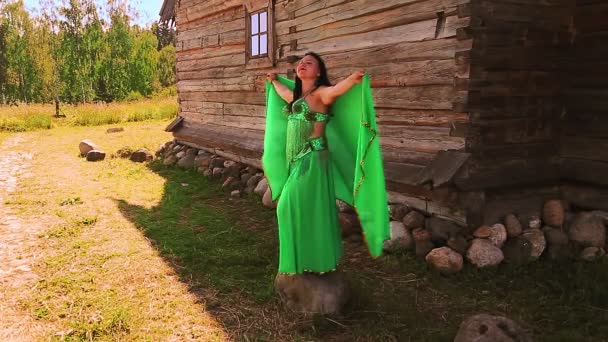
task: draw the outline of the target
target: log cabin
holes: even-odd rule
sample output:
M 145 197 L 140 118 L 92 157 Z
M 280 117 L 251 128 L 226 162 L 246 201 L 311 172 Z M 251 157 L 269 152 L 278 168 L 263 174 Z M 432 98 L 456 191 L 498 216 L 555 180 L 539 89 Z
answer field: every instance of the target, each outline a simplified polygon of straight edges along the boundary
M 264 76 L 270 70 L 293 78 L 295 64 L 307 50 L 320 53 L 326 62 L 333 82 L 358 69 L 364 69 L 371 77 L 388 189 L 391 199 L 470 227 L 483 223 L 494 223 L 507 213 L 539 212 L 544 200 L 559 197 L 580 208 L 608 210 L 608 3 L 600 0 L 180 0 L 165 0 L 160 15 L 162 21 L 174 21 L 177 32 L 177 84 L 179 103 L 179 123 L 170 127 L 179 142 L 258 167 L 262 153 L 265 109 Z

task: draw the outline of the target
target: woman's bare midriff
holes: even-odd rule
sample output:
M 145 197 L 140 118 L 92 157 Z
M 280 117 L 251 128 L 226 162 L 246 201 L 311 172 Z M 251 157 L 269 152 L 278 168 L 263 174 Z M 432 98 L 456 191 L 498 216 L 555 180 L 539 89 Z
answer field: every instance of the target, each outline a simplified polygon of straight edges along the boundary
M 309 138 L 310 139 L 311 139 L 323 136 L 325 135 L 325 129 L 326 123 L 324 122 L 315 122 L 313 128 L 313 130 Z

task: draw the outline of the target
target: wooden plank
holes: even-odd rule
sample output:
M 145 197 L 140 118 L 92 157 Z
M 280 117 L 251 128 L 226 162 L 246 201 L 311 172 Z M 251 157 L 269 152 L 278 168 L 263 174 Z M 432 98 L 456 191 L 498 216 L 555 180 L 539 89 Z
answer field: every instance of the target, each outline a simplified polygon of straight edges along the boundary
M 240 77 L 235 78 L 212 79 L 194 80 L 182 80 L 178 81 L 177 86 L 180 91 L 188 92 L 199 91 L 213 92 L 222 91 L 255 91 L 254 78 L 252 77 Z
M 297 47 L 298 50 L 289 54 L 302 54 L 306 51 L 315 51 L 319 53 L 342 51 L 349 51 L 377 46 L 394 44 L 405 42 L 416 42 L 426 40 L 434 39 L 436 20 L 432 19 L 410 24 L 387 28 L 368 32 L 352 34 L 339 37 L 335 37 L 319 40 L 313 37 L 307 39 L 299 40 Z
M 434 85 L 452 85 L 454 81 L 455 66 L 453 60 L 430 60 L 426 61 L 415 61 L 387 63 L 369 66 L 364 68 L 367 73 L 369 73 L 372 81 L 372 87 L 392 87 L 411 86 Z M 348 77 L 353 71 L 353 65 L 346 67 L 333 67 L 330 69 L 333 80 L 339 80 Z
M 595 209 L 600 210 L 608 210 L 608 189 L 605 187 L 589 186 L 578 184 L 577 185 L 571 184 L 566 184 L 561 187 L 563 197 L 568 202 L 578 207 L 591 210 Z
M 242 104 L 265 105 L 265 96 L 263 93 L 255 92 L 235 92 L 228 91 L 224 92 L 179 92 L 180 101 L 187 101 L 191 100 L 198 101 L 221 102 L 225 104 Z
M 561 143 L 561 155 L 566 158 L 573 158 L 597 161 L 608 162 L 608 139 L 595 138 L 583 136 L 563 136 Z
M 442 150 L 455 149 L 464 149 L 464 139 L 449 136 L 449 128 L 437 127 L 429 127 L 419 126 L 415 127 L 399 126 L 381 126 L 379 128 L 381 145 L 388 146 L 426 153 L 435 153 Z
M 422 185 L 430 183 L 433 188 L 441 187 L 451 183 L 453 178 L 459 170 L 469 158 L 471 154 L 458 151 L 439 151 L 429 165 L 428 165 L 421 171 L 417 180 L 417 184 Z
M 245 53 L 236 53 L 230 55 L 201 59 L 184 61 L 180 61 L 176 62 L 176 67 L 178 73 L 182 71 L 194 71 L 222 67 L 243 66 L 244 68 L 245 62 Z
M 202 36 L 216 35 L 219 34 L 232 31 L 239 31 L 244 32 L 245 28 L 245 20 L 244 15 L 236 19 L 230 20 L 225 20 L 213 23 L 201 23 L 201 26 L 187 30 L 180 30 L 177 37 L 178 41 L 198 38 Z
M 179 31 L 184 31 L 194 29 L 200 27 L 204 27 L 205 25 L 217 23 L 219 22 L 230 21 L 240 18 L 244 18 L 245 12 L 242 7 L 234 7 L 228 9 L 224 11 L 219 12 L 190 21 L 186 21 L 185 18 L 178 22 L 177 26 L 179 35 Z M 185 14 L 185 10 L 181 12 Z M 181 7 L 187 7 L 186 5 Z
M 440 85 L 433 85 L 431 86 L 410 87 L 400 88 L 380 88 L 374 89 L 374 99 L 375 103 L 378 107 L 389 108 L 416 109 L 424 109 L 447 110 L 452 109 L 452 100 L 454 93 L 452 86 Z
M 209 0 L 202 3 L 186 7 L 185 8 L 181 7 L 178 11 L 178 13 L 183 13 L 184 17 L 182 23 L 182 24 L 207 17 L 217 13 L 225 11 L 231 8 L 243 6 L 242 0 Z
M 376 110 L 377 123 L 380 125 L 429 126 L 450 127 L 450 123 L 455 122 L 468 122 L 469 118 L 467 113 L 455 113 L 450 110 L 410 110 L 395 108 L 383 108 L 377 107 Z
M 516 160 L 495 161 L 491 164 L 482 164 L 472 168 L 470 164 L 467 172 L 456 177 L 454 181 L 457 187 L 465 191 L 488 190 L 493 188 L 514 187 L 537 186 L 538 184 L 556 182 L 559 178 L 559 170 L 554 158 L 538 159 L 529 160 L 525 159 Z
M 608 186 L 608 177 L 605 176 L 608 174 L 608 162 L 604 161 L 596 161 L 585 159 L 573 158 L 567 157 L 562 160 L 560 168 L 560 172 L 562 179 L 572 181 L 585 182 L 589 184 L 592 184 Z

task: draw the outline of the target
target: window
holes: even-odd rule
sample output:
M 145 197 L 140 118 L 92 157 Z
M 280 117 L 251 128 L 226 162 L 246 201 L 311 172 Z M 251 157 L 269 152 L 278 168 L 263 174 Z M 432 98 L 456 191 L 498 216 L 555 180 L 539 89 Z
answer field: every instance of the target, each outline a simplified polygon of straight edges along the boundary
M 250 57 L 253 58 L 260 57 L 268 55 L 268 11 L 265 9 L 258 12 L 250 14 L 250 32 L 249 43 L 250 51 L 249 49 Z

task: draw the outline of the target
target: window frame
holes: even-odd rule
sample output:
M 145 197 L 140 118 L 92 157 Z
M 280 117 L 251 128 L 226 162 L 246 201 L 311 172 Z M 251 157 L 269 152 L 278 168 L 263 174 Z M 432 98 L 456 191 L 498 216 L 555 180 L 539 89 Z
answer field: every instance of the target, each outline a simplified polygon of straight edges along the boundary
M 273 67 L 275 66 L 275 55 L 274 18 L 274 1 L 270 0 L 251 0 L 249 1 L 245 1 L 244 7 L 245 15 L 245 51 L 246 69 L 253 69 Z M 258 32 L 256 35 L 258 35 L 258 50 L 261 46 L 259 37 L 264 33 L 259 32 L 260 25 L 259 18 L 259 14 L 265 12 L 266 14 L 266 30 L 265 32 L 267 36 L 266 45 L 266 53 L 264 54 L 252 55 L 252 38 L 254 35 L 252 31 L 252 16 L 258 14 Z
M 248 29 L 248 47 L 247 51 L 250 59 L 255 59 L 259 58 L 268 57 L 269 53 L 268 49 L 269 45 L 270 38 L 269 31 L 269 22 L 268 9 L 264 8 L 254 12 L 248 13 L 249 22 Z M 261 49 L 261 43 L 262 41 L 261 36 L 265 34 L 266 36 L 266 53 L 259 53 Z M 264 31 L 261 30 L 261 22 L 260 18 L 262 13 L 266 13 L 266 30 Z M 252 41 L 254 37 L 257 37 L 258 45 L 258 54 L 254 55 L 253 50 Z M 255 16 L 257 16 L 258 25 L 256 33 L 253 33 L 251 20 Z

